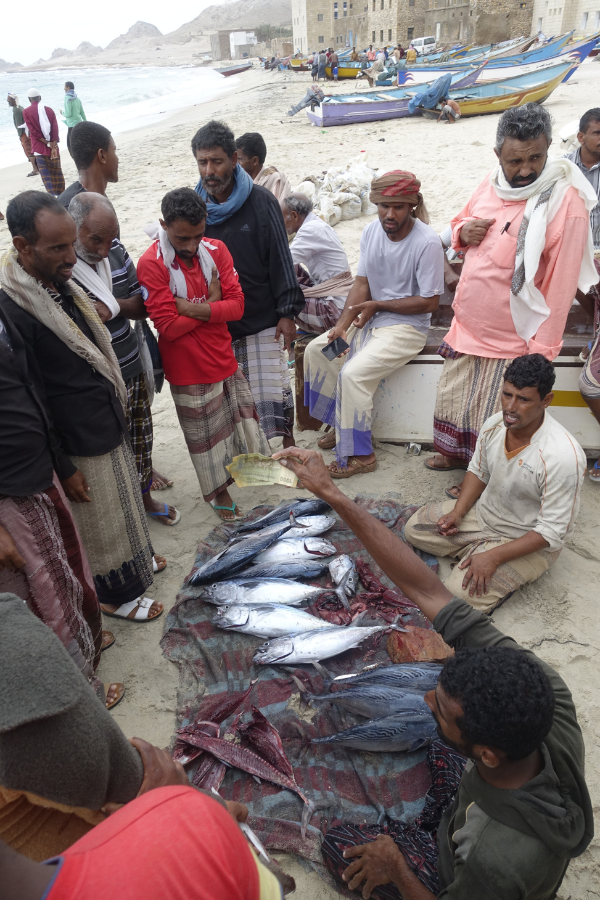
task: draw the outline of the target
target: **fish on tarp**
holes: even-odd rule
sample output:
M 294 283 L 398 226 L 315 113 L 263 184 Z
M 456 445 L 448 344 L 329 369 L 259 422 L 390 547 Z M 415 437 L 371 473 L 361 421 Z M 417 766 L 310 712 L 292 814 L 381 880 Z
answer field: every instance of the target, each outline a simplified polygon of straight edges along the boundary
M 353 560 L 347 554 L 342 554 L 329 563 L 329 572 L 335 584 L 339 585 L 348 573 L 345 591 L 348 598 L 355 595 L 358 584 L 358 574 L 356 566 Z
M 333 626 L 326 623 L 327 627 L 317 631 L 273 639 L 258 647 L 253 658 L 254 663 L 265 665 L 272 664 L 292 665 L 317 662 L 335 656 L 349 649 L 356 647 L 366 639 L 387 629 L 389 625 L 368 627 L 354 626 Z
M 192 575 L 187 583 L 192 586 L 198 586 L 227 578 L 248 566 L 258 555 L 269 547 L 291 528 L 289 521 L 263 530 L 227 547 L 214 557 L 210 559 Z
M 324 501 L 316 498 L 297 498 L 289 502 L 284 503 L 255 521 L 241 524 L 235 530 L 235 534 L 243 534 L 258 531 L 268 526 L 290 520 L 290 511 L 297 517 L 319 515 L 330 510 L 330 505 Z
M 311 744 L 337 744 L 345 748 L 376 752 L 412 752 L 430 744 L 437 736 L 436 723 L 432 716 L 407 717 L 401 713 L 374 719 L 329 736 L 313 739 Z
M 320 558 L 315 557 L 307 560 L 291 560 L 283 562 L 268 564 L 255 564 L 237 574 L 233 580 L 260 579 L 282 579 L 299 580 L 303 579 L 310 580 L 319 578 L 327 569 L 327 562 Z
M 424 692 L 435 689 L 438 681 L 442 666 L 434 663 L 404 663 L 373 668 L 356 674 L 338 676 L 333 680 L 336 685 L 352 684 L 351 685 L 371 683 L 418 690 Z
M 304 699 L 312 703 L 331 702 L 353 714 L 363 716 L 367 718 L 382 717 L 394 714 L 412 715 L 416 716 L 425 715 L 432 716 L 429 708 L 424 699 L 423 692 L 404 690 L 384 685 L 370 684 L 350 686 L 344 690 L 317 695 L 307 692 L 303 694 Z
M 305 600 L 311 600 L 322 593 L 322 588 L 309 585 L 302 584 L 290 579 L 277 578 L 269 579 L 245 579 L 241 580 L 223 581 L 207 586 L 203 591 L 202 599 L 216 605 L 262 604 L 266 603 L 293 606 L 298 606 Z
M 336 520 L 333 516 L 321 515 L 318 516 L 308 516 L 294 517 L 292 520 L 292 526 L 289 532 L 286 533 L 286 539 L 300 539 L 322 535 L 329 530 L 336 524 Z
M 213 625 L 224 630 L 244 633 L 266 638 L 273 638 L 320 630 L 331 626 L 327 622 L 301 610 L 288 606 L 274 604 L 254 605 L 226 605 L 220 606 L 211 621 Z
M 256 565 L 283 562 L 287 560 L 308 560 L 315 557 L 329 557 L 337 552 L 333 544 L 323 538 L 311 537 L 304 539 L 288 540 L 279 540 L 257 555 L 255 561 Z

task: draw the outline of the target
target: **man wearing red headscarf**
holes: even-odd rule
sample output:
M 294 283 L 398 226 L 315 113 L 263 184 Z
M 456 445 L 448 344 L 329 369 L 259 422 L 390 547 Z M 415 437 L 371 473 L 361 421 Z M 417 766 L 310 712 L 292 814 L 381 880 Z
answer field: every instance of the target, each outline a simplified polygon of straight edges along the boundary
M 304 358 L 305 402 L 312 416 L 336 428 L 318 442 L 322 449 L 336 448 L 336 460 L 328 467 L 333 478 L 374 471 L 377 467 L 371 436 L 371 417 L 374 395 L 380 381 L 417 356 L 425 344 L 432 311 L 436 310 L 444 285 L 443 251 L 439 237 L 430 226 L 418 179 L 410 172 L 392 171 L 372 181 L 370 199 L 378 207 L 378 219 L 367 225 L 362 234 L 357 275 L 337 325 L 308 345 Z M 321 352 L 328 343 L 340 337 L 350 344 L 348 355 L 330 361 Z

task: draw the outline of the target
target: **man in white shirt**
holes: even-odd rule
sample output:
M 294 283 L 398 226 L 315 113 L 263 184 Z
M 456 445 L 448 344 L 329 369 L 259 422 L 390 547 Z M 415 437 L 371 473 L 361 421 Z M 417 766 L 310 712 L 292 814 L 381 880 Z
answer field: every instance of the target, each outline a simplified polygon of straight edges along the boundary
M 335 326 L 345 305 L 345 301 L 353 281 L 347 256 L 340 240 L 332 227 L 314 213 L 312 201 L 303 193 L 291 193 L 280 202 L 287 234 L 295 236 L 290 246 L 291 255 L 306 299 L 306 307 L 296 318 L 296 322 L 303 331 L 319 334 Z M 299 271 L 298 267 L 305 267 Z
M 336 448 L 336 460 L 328 467 L 333 478 L 342 478 L 373 471 L 377 468 L 371 435 L 371 418 L 374 394 L 380 382 L 419 354 L 425 344 L 432 312 L 437 308 L 444 285 L 443 249 L 438 235 L 428 224 L 428 217 L 420 190 L 420 181 L 410 172 L 392 171 L 372 181 L 370 199 L 377 206 L 379 218 L 367 225 L 362 234 L 357 275 L 337 325 L 308 344 L 304 358 L 305 401 L 313 417 L 336 428 L 318 442 L 322 449 Z M 349 355 L 330 361 L 321 352 L 328 343 L 340 337 L 350 344 Z
M 501 397 L 502 411 L 492 416 L 483 424 L 458 500 L 431 504 L 418 510 L 406 524 L 406 537 L 413 546 L 439 556 L 450 556 L 460 560 L 444 583 L 451 592 L 482 611 L 489 612 L 524 584 L 532 582 L 542 575 L 557 557 L 571 534 L 579 508 L 581 488 L 586 469 L 586 456 L 574 437 L 546 411 L 553 398 L 554 370 L 552 364 L 540 353 L 515 358 L 506 369 Z

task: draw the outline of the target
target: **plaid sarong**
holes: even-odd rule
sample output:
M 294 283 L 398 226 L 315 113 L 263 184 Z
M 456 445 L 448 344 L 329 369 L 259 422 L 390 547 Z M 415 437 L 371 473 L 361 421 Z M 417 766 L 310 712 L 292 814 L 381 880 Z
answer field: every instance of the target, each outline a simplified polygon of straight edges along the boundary
M 205 501 L 209 502 L 234 481 L 225 469 L 236 455 L 257 452 L 269 455 L 270 450 L 262 429 L 249 386 L 240 368 L 226 380 L 214 384 L 181 386 L 171 385 L 171 391 L 180 423 Z
M 486 420 L 500 410 L 504 370 L 512 360 L 480 357 L 458 353 L 443 342 L 438 351 L 445 359 L 437 391 L 434 415 L 434 449 L 446 456 L 454 456 L 469 462 L 473 456 L 480 428 Z
M 152 481 L 152 465 L 153 427 L 151 409 L 144 374 L 141 373 L 125 381 L 127 392 L 127 402 L 126 417 L 141 490 L 143 495 L 149 491 Z
M 35 157 L 40 174 L 47 192 L 55 196 L 58 196 L 65 191 L 65 179 L 62 171 L 60 158 L 52 159 L 48 156 L 37 156 Z
M 23 148 L 25 154 L 29 161 L 34 155 L 32 149 L 31 140 L 29 136 L 23 131 L 20 135 L 20 142 Z
M 101 603 L 121 605 L 143 596 L 146 589 L 153 583 L 152 564 L 153 551 L 149 535 L 135 463 L 128 438 L 124 436 L 121 445 L 109 453 L 96 457 L 71 457 L 73 463 L 84 475 L 89 486 L 92 503 L 72 503 L 72 512 L 90 563 L 98 596 Z
M 14 593 L 26 602 L 31 611 L 55 633 L 75 663 L 97 691 L 103 690 L 94 673 L 100 658 L 102 635 L 101 613 L 89 565 L 67 501 L 56 474 L 53 485 L 43 492 L 24 497 L 0 497 L 0 524 L 9 532 L 26 564 L 22 570 L 3 569 L 0 573 L 0 592 Z
M 232 341 L 233 350 L 239 365 L 251 389 L 262 429 L 268 440 L 281 436 L 293 436 L 294 404 L 283 338 L 277 344 L 274 339 L 276 328 L 271 327 L 255 335 L 251 335 Z

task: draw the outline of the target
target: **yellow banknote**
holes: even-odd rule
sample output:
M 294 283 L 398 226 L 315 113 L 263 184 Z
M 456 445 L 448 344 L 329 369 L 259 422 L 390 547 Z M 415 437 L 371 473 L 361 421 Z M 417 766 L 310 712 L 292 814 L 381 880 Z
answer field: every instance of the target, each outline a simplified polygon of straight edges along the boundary
M 247 487 L 261 485 L 281 485 L 293 488 L 297 487 L 297 476 L 289 469 L 285 468 L 276 460 L 258 453 L 238 455 L 226 468 L 234 479 L 237 487 Z

